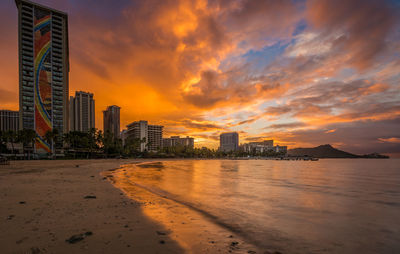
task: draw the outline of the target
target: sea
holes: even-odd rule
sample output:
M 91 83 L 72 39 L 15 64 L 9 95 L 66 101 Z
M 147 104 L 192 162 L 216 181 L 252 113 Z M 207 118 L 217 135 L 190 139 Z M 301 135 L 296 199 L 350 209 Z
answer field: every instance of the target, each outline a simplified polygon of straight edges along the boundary
M 400 159 L 321 159 L 317 161 L 246 160 L 177 160 L 157 162 L 149 162 L 125 167 L 126 172 L 124 176 L 129 182 L 158 195 L 176 202 L 204 215 L 207 219 L 234 232 L 261 249 L 275 250 L 284 253 L 400 253 Z

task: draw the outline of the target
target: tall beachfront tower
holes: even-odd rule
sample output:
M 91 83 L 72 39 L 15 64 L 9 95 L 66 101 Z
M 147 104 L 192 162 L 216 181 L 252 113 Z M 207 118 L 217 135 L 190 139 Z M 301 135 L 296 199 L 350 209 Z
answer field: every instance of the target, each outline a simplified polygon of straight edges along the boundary
M 32 129 L 36 131 L 37 135 L 37 140 L 35 146 L 35 153 L 48 153 L 54 151 L 54 147 L 61 147 L 63 142 L 59 141 L 54 145 L 48 143 L 44 137 L 46 132 L 57 128 L 59 135 L 68 131 L 69 108 L 68 104 L 69 88 L 69 60 L 68 37 L 68 18 L 66 13 L 56 10 L 25 0 L 15 0 L 18 10 L 19 64 L 19 83 L 20 129 Z
M 70 96 L 69 108 L 70 120 L 70 131 L 77 131 L 86 132 L 95 127 L 95 102 L 92 93 L 85 92 L 81 91 L 76 91 L 75 96 L 76 97 Z
M 110 107 L 109 105 L 105 111 L 103 111 L 103 130 L 105 134 L 108 131 L 112 133 L 114 138 L 120 138 L 120 107 L 119 107 L 115 105 L 111 105 Z

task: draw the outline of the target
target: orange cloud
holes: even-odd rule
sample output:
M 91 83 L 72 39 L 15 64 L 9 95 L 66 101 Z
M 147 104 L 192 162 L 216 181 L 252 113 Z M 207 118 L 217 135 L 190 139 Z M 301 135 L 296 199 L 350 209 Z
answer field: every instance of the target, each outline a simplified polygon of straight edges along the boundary
M 394 137 L 390 137 L 392 138 L 379 138 L 378 140 L 382 142 L 394 143 L 399 144 L 400 144 L 400 138 Z
M 109 105 L 115 104 L 121 106 L 121 129 L 130 122 L 143 119 L 151 123 L 165 125 L 165 135 L 190 135 L 195 137 L 199 146 L 217 147 L 219 133 L 230 130 L 239 131 L 242 141 L 261 140 L 267 137 L 289 145 L 309 145 L 317 143 L 311 136 L 303 133 L 338 129 L 326 136 L 334 136 L 342 133 L 338 127 L 329 125 L 353 123 L 359 121 L 383 121 L 399 118 L 398 77 L 399 61 L 395 57 L 398 51 L 398 39 L 392 31 L 398 28 L 395 10 L 386 3 L 371 0 L 307 1 L 305 6 L 300 2 L 289 0 L 234 0 L 230 1 L 182 0 L 160 1 L 155 0 L 137 1 L 100 1 L 94 6 L 84 1 L 38 1 L 69 12 L 70 63 L 70 95 L 77 90 L 93 92 L 96 102 L 96 127 L 102 128 L 102 111 Z M 0 42 L 0 106 L 12 109 L 18 109 L 18 83 L 16 9 L 12 1 L 2 1 L 0 5 L 0 26 L 3 36 Z

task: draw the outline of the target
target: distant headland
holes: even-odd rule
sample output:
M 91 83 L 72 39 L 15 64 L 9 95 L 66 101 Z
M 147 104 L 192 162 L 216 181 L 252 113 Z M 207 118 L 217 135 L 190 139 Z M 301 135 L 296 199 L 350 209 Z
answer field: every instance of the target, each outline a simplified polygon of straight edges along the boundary
M 310 148 L 301 148 L 289 149 L 288 152 L 288 156 L 294 156 L 301 157 L 306 156 L 318 158 L 377 158 L 384 159 L 389 158 L 389 156 L 376 153 L 374 153 L 363 155 L 358 155 L 343 151 L 333 147 L 329 144 L 324 144 L 326 145 L 321 145 L 316 147 Z

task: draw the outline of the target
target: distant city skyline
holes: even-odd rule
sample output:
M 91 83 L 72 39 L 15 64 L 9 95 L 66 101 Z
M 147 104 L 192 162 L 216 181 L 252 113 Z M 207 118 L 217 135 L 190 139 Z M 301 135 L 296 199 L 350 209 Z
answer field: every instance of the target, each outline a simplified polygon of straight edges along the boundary
M 241 142 L 261 141 L 268 138 L 290 148 L 315 146 L 328 143 L 347 151 L 359 154 L 377 152 L 400 157 L 400 115 L 399 74 L 400 68 L 398 46 L 400 39 L 400 5 L 398 1 L 384 0 L 349 0 L 251 1 L 205 2 L 200 0 L 171 2 L 157 1 L 102 1 L 95 5 L 84 1 L 71 1 L 36 0 L 34 2 L 68 13 L 69 53 L 71 66 L 68 97 L 79 91 L 89 91 L 96 96 L 96 127 L 102 129 L 103 121 L 102 111 L 109 105 L 117 105 L 124 109 L 121 114 L 121 127 L 139 119 L 146 119 L 155 124 L 164 126 L 164 136 L 190 136 L 196 138 L 196 147 L 219 148 L 219 133 L 235 131 L 240 134 Z M 0 109 L 18 110 L 18 18 L 14 0 L 0 2 L 0 18 L 3 25 L 0 46 Z

